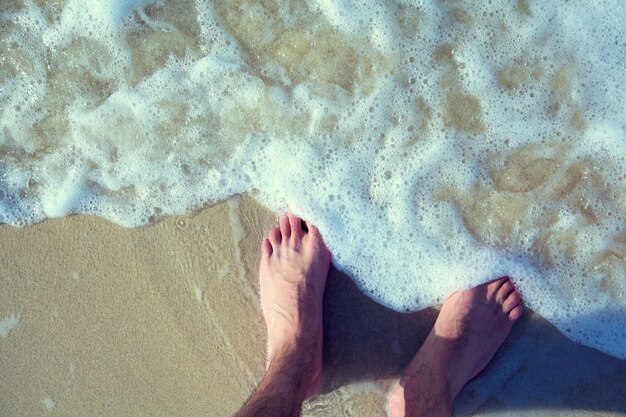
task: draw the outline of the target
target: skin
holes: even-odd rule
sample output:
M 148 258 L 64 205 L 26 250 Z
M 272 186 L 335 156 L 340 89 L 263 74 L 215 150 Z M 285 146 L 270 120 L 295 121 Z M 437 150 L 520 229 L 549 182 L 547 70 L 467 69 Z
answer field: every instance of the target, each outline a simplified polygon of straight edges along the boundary
M 322 381 L 322 300 L 331 257 L 317 228 L 289 213 L 279 218 L 279 226 L 272 229 L 261 245 L 260 282 L 262 309 L 267 328 L 267 364 L 264 378 L 239 413 L 239 417 L 262 416 L 298 416 L 303 401 L 318 391 Z M 388 407 L 391 416 L 451 416 L 454 399 L 469 380 L 473 378 L 486 366 L 509 333 L 513 325 L 522 315 L 521 297 L 507 276 L 467 290 L 454 293 L 444 303 L 438 318 L 430 334 L 390 393 Z
M 330 254 L 318 229 L 310 223 L 304 223 L 291 213 L 279 218 L 279 226 L 271 230 L 261 246 L 260 279 L 261 303 L 267 330 L 267 362 L 266 373 L 258 388 L 240 412 L 238 416 L 299 416 L 302 401 L 318 392 L 322 380 L 322 347 L 323 343 L 322 320 L 322 302 L 330 261 Z
M 508 277 L 503 277 L 464 291 L 454 293 L 444 303 L 434 326 L 427 338 L 406 369 L 398 383 L 392 389 L 389 399 L 389 412 L 392 417 L 403 416 L 448 416 L 452 414 L 453 401 L 464 386 L 486 366 L 509 333 L 513 325 L 522 315 L 521 297 Z

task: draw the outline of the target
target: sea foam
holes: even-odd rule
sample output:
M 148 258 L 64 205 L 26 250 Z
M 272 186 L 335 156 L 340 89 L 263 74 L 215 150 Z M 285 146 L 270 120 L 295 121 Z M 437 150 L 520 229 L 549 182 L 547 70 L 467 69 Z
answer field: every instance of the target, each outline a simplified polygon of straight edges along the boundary
M 441 302 L 449 293 L 508 273 L 529 304 L 574 340 L 626 359 L 626 229 L 626 94 L 626 43 L 622 37 L 626 8 L 617 0 L 598 3 L 544 1 L 488 2 L 374 1 L 74 1 L 46 3 L 5 2 L 0 9 L 0 221 L 20 227 L 77 212 L 98 215 L 132 228 L 247 192 L 274 211 L 291 210 L 319 225 L 337 266 L 348 272 L 367 295 L 398 311 L 416 310 Z

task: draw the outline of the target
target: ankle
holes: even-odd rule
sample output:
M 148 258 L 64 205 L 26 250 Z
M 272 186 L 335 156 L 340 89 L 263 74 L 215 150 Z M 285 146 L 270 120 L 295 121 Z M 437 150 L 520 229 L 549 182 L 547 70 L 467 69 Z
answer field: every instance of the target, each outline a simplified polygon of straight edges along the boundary
M 282 416 L 299 416 L 302 403 L 305 399 L 310 385 L 306 373 L 307 365 L 302 363 L 303 357 L 289 352 L 274 356 L 269 362 L 268 367 L 261 383 L 240 411 L 239 417 L 255 417 L 271 415 Z
M 272 350 L 268 354 L 268 361 L 274 359 L 279 360 L 285 357 L 309 356 L 314 352 L 321 348 L 318 338 L 318 332 L 309 330 L 305 330 L 300 327 L 297 329 L 274 329 L 273 333 L 268 335 L 268 343 Z
M 404 372 L 402 377 L 391 393 L 389 399 L 389 408 L 392 417 L 401 416 L 450 416 L 453 408 L 454 393 L 451 389 L 446 373 L 446 368 L 436 354 L 432 355 L 428 352 L 418 352 Z
M 431 332 L 424 343 L 407 368 L 406 375 L 410 372 L 414 374 L 419 374 L 418 368 L 422 369 L 421 373 L 426 372 L 429 383 L 433 388 L 441 392 L 445 392 L 449 398 L 449 402 L 452 403 L 464 385 L 459 383 L 458 378 L 454 371 L 456 370 L 455 361 L 456 355 L 455 351 L 458 350 L 458 341 L 445 339 Z
M 430 381 L 424 380 L 415 383 L 412 381 L 405 379 L 399 382 L 390 393 L 388 404 L 390 417 L 450 417 L 452 414 L 453 404 L 446 392 L 434 390 L 429 387 Z
M 294 384 L 298 384 L 301 381 L 307 381 L 314 370 L 314 363 L 313 359 L 314 355 L 311 354 L 311 348 L 305 344 L 294 341 L 288 343 L 282 344 L 269 353 L 267 361 L 267 372 L 279 373 L 288 378 L 292 379 Z

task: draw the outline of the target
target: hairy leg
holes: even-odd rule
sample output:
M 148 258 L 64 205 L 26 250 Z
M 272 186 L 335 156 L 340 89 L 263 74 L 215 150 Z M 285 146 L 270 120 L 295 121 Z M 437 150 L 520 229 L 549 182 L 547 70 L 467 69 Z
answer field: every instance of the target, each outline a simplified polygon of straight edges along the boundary
M 451 416 L 454 399 L 469 380 L 473 378 L 486 366 L 509 333 L 513 325 L 522 314 L 521 297 L 507 276 L 464 291 L 456 292 L 447 299 L 433 328 L 426 340 L 404 372 L 400 380 L 393 388 L 389 400 L 389 410 L 392 417 L 401 416 Z
M 260 281 L 262 309 L 267 328 L 267 362 L 266 373 L 260 385 L 241 410 L 239 416 L 285 416 L 298 415 L 302 401 L 318 391 L 322 381 L 322 302 L 330 261 L 330 254 L 318 229 L 309 223 L 303 226 L 301 219 L 290 213 L 279 218 L 279 226 L 271 230 L 261 246 Z

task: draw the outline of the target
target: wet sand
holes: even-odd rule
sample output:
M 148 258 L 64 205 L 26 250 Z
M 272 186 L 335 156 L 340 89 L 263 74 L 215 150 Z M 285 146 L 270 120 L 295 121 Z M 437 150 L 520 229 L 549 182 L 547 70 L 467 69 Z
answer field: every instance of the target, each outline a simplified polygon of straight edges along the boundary
M 47 221 L 27 228 L 0 227 L 0 408 L 2 416 L 55 415 L 66 416 L 113 415 L 229 416 L 237 410 L 263 374 L 265 337 L 258 299 L 258 245 L 276 217 L 247 196 L 239 196 L 188 216 L 172 216 L 147 227 L 126 229 L 99 218 L 78 215 Z M 459 415 L 626 415 L 626 401 L 620 388 L 626 386 L 626 362 L 569 341 L 540 317 L 528 311 L 487 370 L 467 387 L 455 404 Z M 325 381 L 321 394 L 305 404 L 303 415 L 383 416 L 386 391 L 426 336 L 437 314 L 435 308 L 412 314 L 398 314 L 364 297 L 347 276 L 332 270 L 325 297 Z

